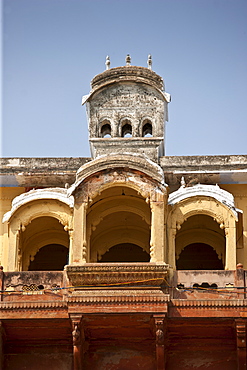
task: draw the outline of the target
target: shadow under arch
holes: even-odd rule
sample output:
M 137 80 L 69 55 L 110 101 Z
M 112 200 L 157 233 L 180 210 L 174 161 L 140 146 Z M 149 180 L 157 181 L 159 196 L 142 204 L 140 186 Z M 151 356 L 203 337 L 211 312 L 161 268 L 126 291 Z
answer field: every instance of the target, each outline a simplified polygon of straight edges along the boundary
M 34 257 L 33 261 L 30 262 L 28 269 L 28 271 L 58 271 L 63 270 L 64 266 L 69 263 L 68 262 L 68 256 L 69 252 L 68 248 L 62 245 L 58 244 L 48 244 L 50 245 L 46 245 L 40 249 Z
M 130 243 L 121 243 L 110 248 L 102 257 L 98 262 L 149 262 L 150 258 L 149 254 L 140 247 L 138 245 Z
M 104 191 L 96 197 L 87 212 L 87 244 L 90 249 L 90 262 L 129 262 L 127 261 L 144 262 L 150 260 L 150 236 L 151 214 L 150 207 L 142 196 L 132 189 L 125 186 L 112 186 Z
M 224 269 L 222 261 L 218 256 L 215 250 L 210 245 L 202 243 L 194 243 L 186 246 L 182 251 L 177 261 L 177 269 L 180 270 L 222 270 Z

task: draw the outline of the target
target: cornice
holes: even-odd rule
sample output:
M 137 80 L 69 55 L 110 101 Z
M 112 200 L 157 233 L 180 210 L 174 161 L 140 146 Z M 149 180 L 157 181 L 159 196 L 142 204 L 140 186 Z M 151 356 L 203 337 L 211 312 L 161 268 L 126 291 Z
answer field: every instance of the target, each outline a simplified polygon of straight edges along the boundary
M 3 310 L 26 310 L 24 309 L 33 310 L 38 309 L 44 310 L 48 310 L 55 309 L 53 310 L 63 309 L 67 309 L 67 303 L 64 301 L 42 301 L 44 302 L 39 301 L 33 302 L 34 301 L 26 302 L 15 302 L 9 301 L 7 302 L 0 302 L 0 311 Z
M 246 307 L 247 305 L 247 300 L 234 299 L 228 300 L 199 300 L 175 299 L 171 299 L 171 303 L 173 306 L 180 307 L 192 307 L 190 308 L 199 307 Z
M 152 295 L 148 296 L 133 296 L 135 295 L 129 296 L 125 296 L 115 295 L 113 296 L 74 296 L 68 297 L 68 305 L 78 304 L 91 305 L 119 305 L 123 304 L 138 305 L 147 304 L 158 305 L 163 304 L 169 302 L 169 295 L 157 296 Z

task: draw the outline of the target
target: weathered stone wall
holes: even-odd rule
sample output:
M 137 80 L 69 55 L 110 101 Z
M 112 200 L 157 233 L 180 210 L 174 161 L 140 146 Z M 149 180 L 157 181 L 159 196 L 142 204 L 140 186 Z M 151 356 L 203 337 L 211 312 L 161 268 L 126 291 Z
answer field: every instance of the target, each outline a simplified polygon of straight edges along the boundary
M 129 118 L 132 124 L 134 137 L 141 137 L 142 122 L 145 118 L 149 118 L 153 125 L 153 137 L 163 137 L 164 133 L 164 121 L 166 117 L 164 114 L 164 110 L 165 106 L 164 99 L 157 90 L 147 85 L 127 82 L 129 83 L 120 83 L 104 88 L 95 94 L 90 101 L 89 129 L 90 137 L 99 137 L 99 124 L 104 119 L 109 119 L 112 125 L 112 137 L 117 137 L 121 136 L 121 119 Z

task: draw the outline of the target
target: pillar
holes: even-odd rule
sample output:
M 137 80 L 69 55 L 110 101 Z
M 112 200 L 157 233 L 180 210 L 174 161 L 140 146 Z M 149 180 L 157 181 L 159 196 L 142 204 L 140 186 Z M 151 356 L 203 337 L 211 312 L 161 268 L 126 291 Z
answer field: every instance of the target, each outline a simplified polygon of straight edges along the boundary
M 74 222 L 72 244 L 72 248 L 70 257 L 70 261 L 69 263 L 73 265 L 78 264 L 86 263 L 87 252 L 86 239 L 86 203 L 82 202 L 79 202 L 75 204 L 74 211 Z
M 175 243 L 175 239 L 177 231 L 177 229 L 168 226 L 168 253 L 167 262 L 175 271 L 176 267 L 176 256 Z
M 166 334 L 166 328 L 165 315 L 154 315 L 155 326 L 156 344 L 156 369 L 159 370 L 165 370 L 166 366 L 166 354 L 165 352 L 166 350 L 165 345 L 167 332 Z
M 236 322 L 236 329 L 237 349 L 237 357 L 238 365 L 237 370 L 246 370 L 246 320 L 240 319 L 236 319 L 235 324 Z
M 151 229 L 150 252 L 150 258 L 151 256 L 150 262 L 164 262 L 164 202 L 162 201 L 150 201 L 151 213 Z
M 229 226 L 225 227 L 226 241 L 226 258 L 225 269 L 228 270 L 235 270 L 236 266 L 236 224 L 235 220 L 232 215 L 229 218 Z

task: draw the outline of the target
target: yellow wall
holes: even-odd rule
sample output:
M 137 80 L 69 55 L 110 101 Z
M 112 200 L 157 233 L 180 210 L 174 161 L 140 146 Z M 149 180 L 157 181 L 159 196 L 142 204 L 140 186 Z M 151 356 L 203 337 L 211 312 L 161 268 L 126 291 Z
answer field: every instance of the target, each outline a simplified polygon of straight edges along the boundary
M 4 248 L 8 248 L 8 232 L 7 223 L 3 224 L 2 221 L 3 215 L 11 209 L 11 204 L 13 199 L 20 194 L 25 192 L 25 188 L 21 187 L 4 187 L 0 188 L 0 200 L 1 204 L 0 209 L 0 215 L 1 219 L 0 226 L 0 265 L 6 266 L 6 261 L 3 260 Z

